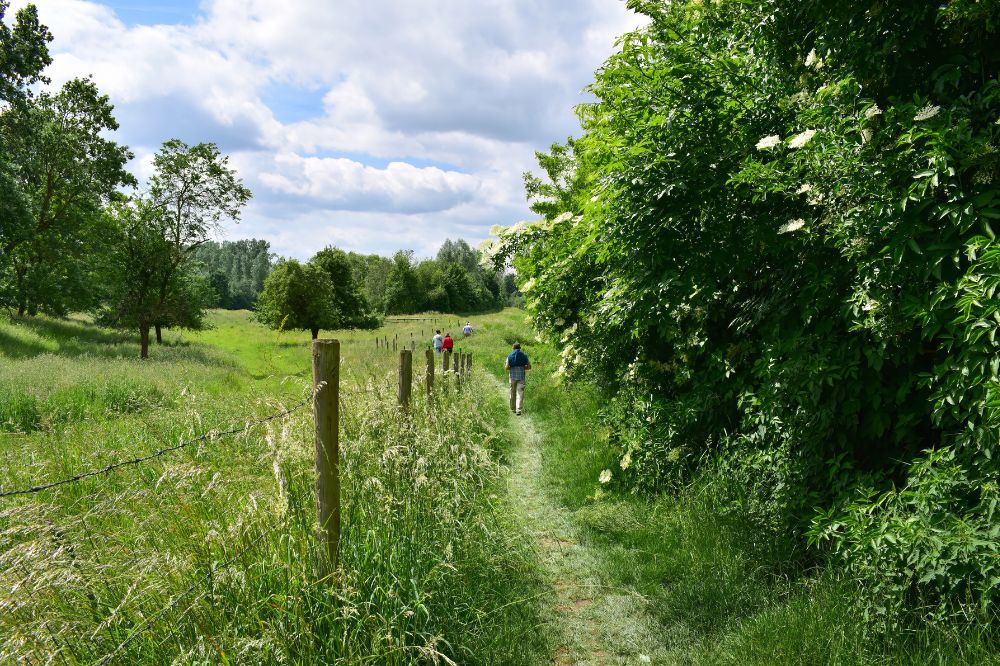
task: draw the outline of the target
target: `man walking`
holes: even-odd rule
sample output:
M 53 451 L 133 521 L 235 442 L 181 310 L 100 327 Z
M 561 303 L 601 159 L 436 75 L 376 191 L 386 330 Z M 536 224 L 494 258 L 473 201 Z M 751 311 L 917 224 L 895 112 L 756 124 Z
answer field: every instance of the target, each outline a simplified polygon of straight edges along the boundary
M 505 368 L 509 372 L 510 388 L 510 409 L 520 416 L 522 412 L 526 371 L 531 369 L 531 364 L 526 354 L 521 349 L 520 342 L 514 342 L 512 352 L 506 357 Z
M 432 339 L 433 345 L 436 352 L 441 353 L 443 346 L 443 338 L 441 334 L 440 330 L 436 330 L 435 334 Z

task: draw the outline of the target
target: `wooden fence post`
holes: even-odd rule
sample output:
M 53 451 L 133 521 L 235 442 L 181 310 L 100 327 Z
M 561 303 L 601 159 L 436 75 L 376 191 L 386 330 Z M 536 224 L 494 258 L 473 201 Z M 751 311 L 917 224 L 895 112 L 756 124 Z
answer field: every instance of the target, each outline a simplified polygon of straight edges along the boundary
M 315 424 L 317 505 L 319 524 L 319 539 L 325 546 L 327 560 L 322 567 L 337 567 L 340 533 L 339 427 L 339 393 L 340 343 L 336 340 L 314 340 L 312 344 L 312 363 L 314 387 L 313 405 Z
M 398 401 L 401 407 L 408 409 L 410 405 L 410 401 L 412 382 L 412 351 L 403 349 L 400 353 L 399 379 L 398 394 Z
M 467 374 L 471 375 L 473 366 L 473 355 L 470 351 L 467 358 Z
M 443 354 L 443 361 L 442 370 L 443 374 L 448 372 L 450 369 L 451 350 L 444 350 L 442 354 Z
M 433 393 L 434 374 L 435 366 L 434 354 L 436 353 L 431 349 L 427 349 L 425 353 L 426 357 L 426 388 L 429 399 Z

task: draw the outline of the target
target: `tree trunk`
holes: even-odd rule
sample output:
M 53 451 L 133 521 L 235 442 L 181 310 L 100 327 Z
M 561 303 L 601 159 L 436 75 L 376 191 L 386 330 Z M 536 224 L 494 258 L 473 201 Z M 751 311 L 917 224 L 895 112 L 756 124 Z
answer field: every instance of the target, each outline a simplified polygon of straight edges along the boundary
M 149 355 L 150 329 L 149 325 L 140 325 L 140 336 L 141 346 L 140 357 L 145 360 Z
M 20 300 L 18 304 L 17 315 L 19 318 L 25 316 L 26 305 L 23 300 Z
M 312 338 L 313 340 L 318 339 L 318 337 L 320 329 L 318 328 L 312 328 L 311 330 Z
M 162 344 L 162 333 L 160 324 L 155 324 L 155 338 L 157 344 Z

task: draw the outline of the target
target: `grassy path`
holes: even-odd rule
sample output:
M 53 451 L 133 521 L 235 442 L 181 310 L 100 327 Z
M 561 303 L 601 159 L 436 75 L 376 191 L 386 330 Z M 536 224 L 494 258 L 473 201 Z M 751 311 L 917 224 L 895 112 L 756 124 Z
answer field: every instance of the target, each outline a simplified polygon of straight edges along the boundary
M 527 415 L 518 418 L 511 417 L 517 444 L 512 454 L 509 486 L 512 502 L 528 532 L 533 534 L 542 569 L 553 594 L 543 604 L 553 644 L 557 647 L 552 662 L 560 666 L 569 664 L 592 665 L 650 663 L 649 656 L 657 648 L 649 642 L 657 633 L 645 610 L 646 600 L 634 591 L 608 586 L 601 580 L 599 554 L 584 541 L 570 511 L 558 502 L 546 486 L 543 465 L 544 434 L 537 432 L 533 419 Z

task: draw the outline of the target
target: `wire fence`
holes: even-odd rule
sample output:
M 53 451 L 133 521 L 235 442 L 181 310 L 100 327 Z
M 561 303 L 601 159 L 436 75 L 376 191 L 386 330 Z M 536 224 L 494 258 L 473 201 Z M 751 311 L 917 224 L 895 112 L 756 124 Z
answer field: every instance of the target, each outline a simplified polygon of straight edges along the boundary
M 214 579 L 217 573 L 228 568 L 240 560 L 243 556 L 276 530 L 281 525 L 279 521 L 263 531 L 232 556 L 218 564 L 180 593 L 164 607 L 135 630 L 111 652 L 95 662 L 94 666 L 101 666 L 110 662 L 130 644 L 137 638 L 151 628 L 163 617 L 178 606 L 180 602 L 191 594 L 207 581 Z
M 197 443 L 246 432 L 255 427 L 288 415 L 309 404 L 312 400 L 311 396 L 288 408 L 264 418 L 248 423 L 242 427 L 223 431 L 209 431 L 199 436 L 169 447 L 163 448 L 146 455 L 119 461 L 100 468 L 84 472 L 56 481 L 38 484 L 14 490 L 3 491 L 0 487 L 0 498 L 34 494 L 57 487 L 77 482 L 87 478 L 104 475 L 123 467 L 137 465 L 182 449 Z
M 55 481 L 35 484 L 12 490 L 4 490 L 0 485 L 0 499 L 17 496 L 37 494 L 47 490 L 77 482 L 88 478 L 102 476 L 124 467 L 138 465 L 201 442 L 210 441 L 247 432 L 258 426 L 287 416 L 311 404 L 318 394 L 313 394 L 287 408 L 263 418 L 248 422 L 241 427 L 222 431 L 212 430 L 174 445 L 162 448 L 148 454 L 115 462 L 102 467 L 86 471 Z M 166 605 L 136 628 L 112 651 L 95 662 L 95 666 L 102 666 L 114 660 L 131 644 L 194 593 L 201 586 L 215 577 L 217 573 L 234 565 L 245 555 L 281 526 L 283 520 L 279 520 L 269 526 L 230 557 L 220 562 L 178 594 Z M 395 392 L 391 383 L 382 384 L 373 376 L 366 380 L 376 385 L 352 390 L 339 390 L 338 395 L 341 401 L 346 397 L 373 395 L 380 398 L 388 398 Z M 422 383 L 426 377 L 416 376 L 416 380 Z M 447 369 L 443 374 L 451 374 L 453 370 Z M 457 364 L 453 372 L 459 373 Z

